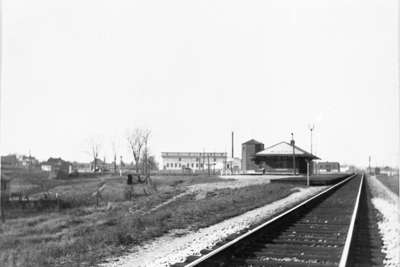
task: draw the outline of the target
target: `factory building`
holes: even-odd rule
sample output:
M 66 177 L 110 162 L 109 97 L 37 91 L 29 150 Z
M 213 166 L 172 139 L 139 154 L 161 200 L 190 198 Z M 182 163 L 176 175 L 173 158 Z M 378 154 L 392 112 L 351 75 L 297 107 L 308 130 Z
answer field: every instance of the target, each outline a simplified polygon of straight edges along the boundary
M 257 172 L 274 173 L 293 173 L 293 155 L 294 155 L 296 174 L 307 174 L 307 163 L 309 163 L 310 174 L 313 169 L 313 160 L 320 158 L 300 148 L 293 143 L 281 142 L 272 146 L 268 147 L 264 150 L 264 144 L 254 140 L 250 140 L 242 145 L 242 160 L 244 164 L 242 171 L 245 173 Z
M 227 152 L 163 152 L 161 153 L 163 168 L 165 170 L 176 170 L 189 169 L 193 171 L 205 170 L 212 169 L 210 170 L 220 171 L 224 169 L 226 165 L 227 159 Z

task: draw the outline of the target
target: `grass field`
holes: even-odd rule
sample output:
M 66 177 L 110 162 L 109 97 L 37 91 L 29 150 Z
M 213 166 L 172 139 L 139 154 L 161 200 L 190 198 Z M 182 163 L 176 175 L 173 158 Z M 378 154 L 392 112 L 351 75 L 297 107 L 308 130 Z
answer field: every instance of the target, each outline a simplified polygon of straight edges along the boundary
M 399 176 L 388 176 L 378 175 L 377 178 L 380 181 L 386 186 L 393 192 L 399 195 Z
M 126 176 L 104 175 L 96 177 L 88 178 L 48 179 L 50 173 L 39 170 L 30 170 L 23 168 L 17 168 L 13 169 L 2 169 L 2 173 L 11 179 L 11 192 L 21 192 L 24 197 L 28 196 L 30 200 L 43 198 L 45 193 L 51 198 L 55 199 L 56 195 L 68 207 L 77 207 L 95 205 L 97 200 L 93 195 L 100 186 L 104 184 L 101 194 L 102 198 L 101 203 L 124 201 L 127 200 L 127 190 L 132 190 L 126 186 Z M 156 189 L 164 193 L 179 192 L 179 188 L 194 184 L 216 182 L 224 182 L 228 180 L 212 176 L 168 176 L 164 177 L 155 175 L 152 179 Z M 11 210 L 7 212 L 9 217 L 14 218 L 18 216 L 30 216 L 37 211 L 29 210 Z M 148 194 L 147 186 L 143 185 L 133 185 L 133 197 L 139 197 Z
M 220 189 L 204 193 L 201 198 L 196 192 L 182 194 L 188 185 L 199 183 L 222 182 L 227 181 L 216 177 L 172 177 L 154 177 L 154 182 L 158 190 L 149 195 L 137 193 L 132 201 L 126 201 L 120 195 L 126 178 L 118 177 L 102 177 L 110 189 L 105 190 L 105 198 L 114 198 L 111 202 L 104 201 L 100 207 L 96 207 L 90 202 L 68 209 L 32 213 L 28 215 L 9 219 L 0 226 L 0 266 L 92 266 L 107 257 L 120 255 L 130 247 L 134 245 L 141 244 L 145 241 L 162 235 L 173 229 L 189 229 L 193 230 L 211 225 L 282 198 L 292 193 L 295 185 L 265 184 L 232 189 Z M 98 182 L 95 178 L 81 180 L 75 179 L 68 181 L 52 181 L 46 186 L 46 190 L 59 192 L 77 200 L 95 188 Z M 167 202 L 177 195 L 181 196 L 173 201 Z M 168 203 L 160 208 L 154 208 L 163 203 Z M 24 185 L 31 185 L 25 181 Z

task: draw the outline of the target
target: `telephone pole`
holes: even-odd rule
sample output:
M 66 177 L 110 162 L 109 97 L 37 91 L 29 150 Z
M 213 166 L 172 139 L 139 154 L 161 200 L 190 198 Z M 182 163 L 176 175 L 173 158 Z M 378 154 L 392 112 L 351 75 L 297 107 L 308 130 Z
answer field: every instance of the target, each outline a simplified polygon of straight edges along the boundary
M 232 160 L 234 157 L 234 133 L 232 130 L 232 136 L 231 141 L 232 139 L 231 143 L 232 141 Z
M 314 123 L 313 125 L 309 125 L 310 135 L 310 153 L 313 154 L 313 131 L 315 127 Z
M 293 150 L 293 174 L 296 175 L 296 169 L 295 154 L 295 143 L 293 135 L 293 133 L 291 133 L 292 139 L 291 138 L 291 143 Z
M 372 173 L 371 170 L 371 156 L 369 156 L 369 161 L 368 174 L 370 175 Z

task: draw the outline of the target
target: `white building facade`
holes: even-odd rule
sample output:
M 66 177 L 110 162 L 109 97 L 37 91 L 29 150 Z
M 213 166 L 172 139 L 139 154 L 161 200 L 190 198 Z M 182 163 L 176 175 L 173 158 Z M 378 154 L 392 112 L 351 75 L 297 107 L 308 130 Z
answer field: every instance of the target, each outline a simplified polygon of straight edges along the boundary
M 199 171 L 205 171 L 209 170 L 221 171 L 225 168 L 227 160 L 227 152 L 161 152 L 162 160 L 162 164 L 164 170 L 174 170 L 176 171 L 184 169 L 189 169 L 194 172 Z

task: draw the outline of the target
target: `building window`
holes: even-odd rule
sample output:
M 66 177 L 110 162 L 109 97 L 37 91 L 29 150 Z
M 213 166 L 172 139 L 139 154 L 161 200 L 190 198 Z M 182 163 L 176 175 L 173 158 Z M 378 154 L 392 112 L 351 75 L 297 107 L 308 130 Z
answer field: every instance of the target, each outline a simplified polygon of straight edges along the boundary
M 181 164 L 179 162 L 178 167 L 181 167 Z
M 178 158 L 178 161 L 181 161 L 181 158 Z
M 216 162 L 216 158 L 212 159 L 215 161 L 213 162 Z
M 199 158 L 196 158 L 197 163 L 199 160 Z
M 192 168 L 194 167 L 194 163 L 191 164 Z
M 202 162 L 201 165 L 202 169 L 204 165 Z
M 199 164 L 197 162 L 196 164 L 196 168 L 198 168 Z
M 166 165 L 167 169 L 169 167 L 169 163 L 167 163 Z
M 177 163 L 175 163 L 175 169 L 177 167 Z

